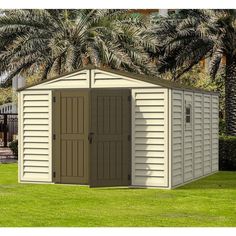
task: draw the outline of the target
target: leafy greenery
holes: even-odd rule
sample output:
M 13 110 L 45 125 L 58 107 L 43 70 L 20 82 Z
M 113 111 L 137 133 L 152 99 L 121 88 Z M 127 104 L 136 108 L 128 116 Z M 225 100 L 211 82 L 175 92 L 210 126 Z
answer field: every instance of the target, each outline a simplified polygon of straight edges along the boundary
M 9 145 L 9 147 L 12 151 L 14 155 L 14 156 L 18 157 L 18 140 L 13 140 Z
M 236 135 L 236 105 L 236 52 L 236 10 L 207 10 L 184 10 L 179 12 L 178 17 L 175 16 L 159 22 L 156 28 L 156 32 L 159 42 L 159 49 L 158 54 L 160 63 L 158 71 L 162 73 L 171 72 L 172 76 L 172 79 L 176 80 L 195 65 L 199 63 L 204 58 L 209 58 L 210 60 L 209 68 L 210 74 L 213 79 L 216 77 L 217 73 L 221 67 L 221 61 L 225 58 L 226 64 L 223 77 L 225 81 L 225 107 L 226 129 L 226 133 L 230 135 Z
M 7 103 L 12 101 L 12 91 L 11 87 L 3 88 L 0 87 L 0 105 Z
M 11 78 L 17 74 L 24 73 L 31 75 L 40 72 L 42 79 L 53 76 L 72 71 L 80 67 L 90 63 L 97 66 L 111 67 L 113 68 L 141 73 L 151 74 L 156 72 L 155 66 L 150 60 L 149 53 L 156 53 L 156 37 L 150 30 L 150 21 L 146 20 L 141 15 L 132 16 L 125 10 L 49 10 L 30 9 L 32 10 L 5 10 L 3 15 L 0 18 L 0 71 L 10 71 L 8 78 Z
M 236 204 L 236 172 L 221 172 L 174 190 L 140 189 L 116 188 L 89 188 L 85 186 L 68 185 L 22 184 L 17 183 L 17 164 L 0 164 L 0 210 L 1 214 L 0 221 L 0 226 L 90 226 L 236 226 L 236 212 L 233 206 Z
M 229 136 L 221 135 L 219 139 L 219 164 L 220 170 L 223 170 L 236 171 L 236 151 L 235 153 L 236 147 L 236 137 L 234 136 Z

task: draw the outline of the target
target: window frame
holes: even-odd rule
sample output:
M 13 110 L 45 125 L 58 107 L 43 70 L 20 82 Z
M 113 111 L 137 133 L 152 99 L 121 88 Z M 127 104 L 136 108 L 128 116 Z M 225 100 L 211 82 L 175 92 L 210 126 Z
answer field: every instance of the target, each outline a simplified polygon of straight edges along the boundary
M 185 100 L 184 112 L 184 116 L 185 130 L 192 130 L 192 123 L 193 115 L 192 102 L 188 100 Z M 187 122 L 187 117 L 189 117 L 189 122 Z M 189 109 L 189 112 L 187 112 L 187 109 Z

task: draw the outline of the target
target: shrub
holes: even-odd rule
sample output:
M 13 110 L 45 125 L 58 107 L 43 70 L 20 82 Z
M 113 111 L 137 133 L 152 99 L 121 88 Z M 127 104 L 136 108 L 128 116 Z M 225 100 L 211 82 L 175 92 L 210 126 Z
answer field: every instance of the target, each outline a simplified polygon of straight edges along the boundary
M 12 151 L 14 155 L 14 156 L 18 157 L 18 140 L 15 140 L 11 142 L 9 146 L 9 147 Z
M 234 136 L 220 136 L 219 141 L 219 168 L 220 170 L 229 171 L 236 171 L 236 137 Z
M 224 119 L 220 119 L 219 122 L 219 134 L 223 136 L 225 135 L 226 131 L 226 124 Z

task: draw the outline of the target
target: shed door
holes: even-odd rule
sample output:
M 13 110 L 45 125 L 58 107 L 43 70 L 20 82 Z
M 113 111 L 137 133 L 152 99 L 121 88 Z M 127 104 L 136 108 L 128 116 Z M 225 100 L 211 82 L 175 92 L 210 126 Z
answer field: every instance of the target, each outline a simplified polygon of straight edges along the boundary
M 129 90 L 92 90 L 91 99 L 91 123 L 90 144 L 90 187 L 103 186 L 113 186 L 130 185 L 131 158 L 130 123 L 130 92 Z
M 55 93 L 55 111 L 54 118 L 55 126 L 54 131 L 56 136 L 55 139 L 56 145 L 54 145 L 55 149 L 54 151 L 55 155 L 56 165 L 55 182 L 66 183 L 88 184 L 88 117 L 89 106 L 88 97 L 88 91 L 77 91 L 59 91 Z

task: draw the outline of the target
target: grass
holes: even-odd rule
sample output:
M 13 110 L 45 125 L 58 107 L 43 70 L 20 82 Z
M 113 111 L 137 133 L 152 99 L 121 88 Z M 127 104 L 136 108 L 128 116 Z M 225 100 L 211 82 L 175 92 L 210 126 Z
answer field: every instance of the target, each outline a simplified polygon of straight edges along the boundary
M 140 189 L 114 188 L 101 188 L 91 189 L 85 186 L 32 184 L 17 184 L 17 164 L 0 164 L 0 226 L 86 226 L 236 226 L 236 172 L 221 172 L 174 190 Z

